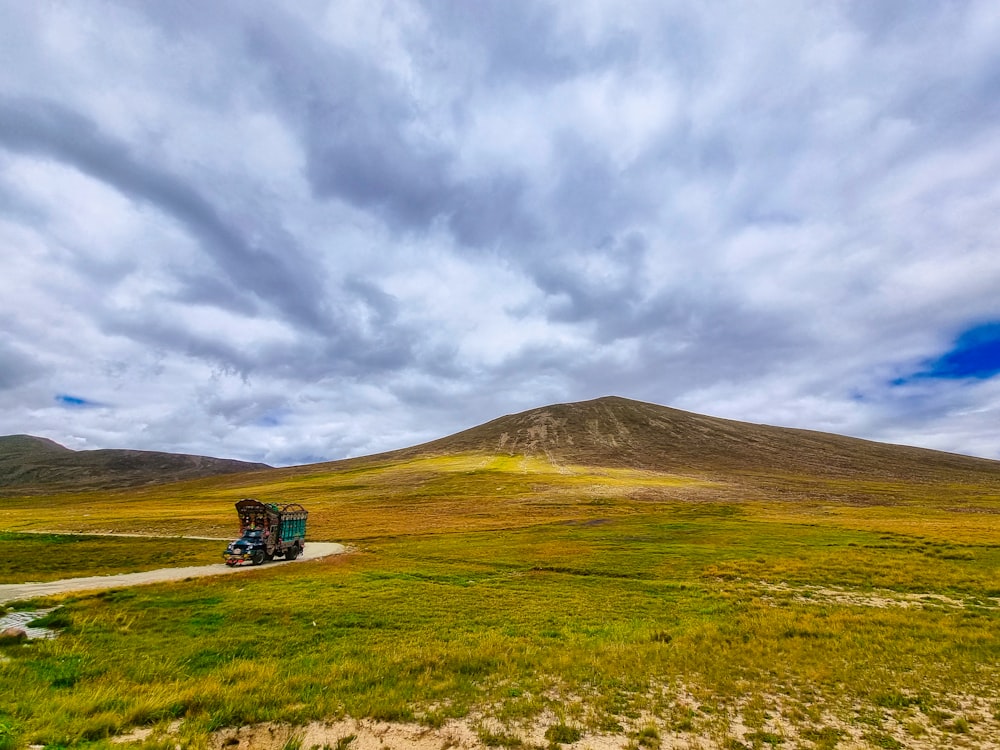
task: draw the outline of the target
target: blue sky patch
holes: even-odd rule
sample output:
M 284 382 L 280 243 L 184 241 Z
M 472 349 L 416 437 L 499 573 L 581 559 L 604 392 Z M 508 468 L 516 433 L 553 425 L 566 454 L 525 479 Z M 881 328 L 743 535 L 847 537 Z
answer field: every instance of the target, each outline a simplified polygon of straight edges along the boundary
M 892 381 L 894 385 L 901 385 L 918 378 L 953 379 L 988 379 L 1000 373 L 1000 321 L 977 326 L 966 331 L 957 338 L 952 349 L 936 359 L 927 361 L 924 369 L 910 376 Z
M 96 406 L 96 402 L 91 401 L 83 398 L 66 394 L 57 394 L 54 399 L 61 405 L 73 408 Z

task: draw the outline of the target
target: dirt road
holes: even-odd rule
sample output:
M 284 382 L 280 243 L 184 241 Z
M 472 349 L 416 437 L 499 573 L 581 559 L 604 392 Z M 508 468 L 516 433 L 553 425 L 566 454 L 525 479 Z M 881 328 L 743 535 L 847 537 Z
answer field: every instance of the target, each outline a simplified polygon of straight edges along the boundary
M 88 591 L 131 586 L 209 576 L 231 574 L 253 569 L 297 563 L 343 553 L 347 549 L 340 543 L 307 542 L 302 556 L 294 561 L 275 560 L 260 567 L 251 566 L 229 567 L 222 563 L 200 566 L 170 568 L 117 575 L 81 577 L 40 583 L 0 584 L 0 603 L 33 598 L 76 591 Z

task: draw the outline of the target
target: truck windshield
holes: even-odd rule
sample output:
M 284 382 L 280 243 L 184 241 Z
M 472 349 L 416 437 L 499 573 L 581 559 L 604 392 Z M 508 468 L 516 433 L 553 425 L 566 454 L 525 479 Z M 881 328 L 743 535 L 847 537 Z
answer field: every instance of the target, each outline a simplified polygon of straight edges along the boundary
M 252 530 L 248 530 L 244 532 L 243 537 L 249 539 L 258 539 L 262 537 L 263 531 L 258 529 L 254 529 Z

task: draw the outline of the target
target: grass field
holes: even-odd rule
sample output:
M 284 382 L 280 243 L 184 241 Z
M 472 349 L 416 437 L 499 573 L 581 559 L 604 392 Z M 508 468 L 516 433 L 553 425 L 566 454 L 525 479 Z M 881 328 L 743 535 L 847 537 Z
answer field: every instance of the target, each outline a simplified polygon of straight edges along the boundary
M 245 574 L 65 598 L 60 614 L 63 633 L 57 640 L 0 647 L 0 745 L 101 746 L 108 737 L 144 726 L 158 730 L 144 744 L 155 747 L 220 745 L 230 728 L 269 722 L 299 727 L 344 717 L 423 724 L 432 733 L 460 720 L 487 746 L 802 748 L 986 747 L 1000 735 L 1000 500 L 970 487 L 823 485 L 801 478 L 796 502 L 769 495 L 763 484 L 722 487 L 700 478 L 552 465 L 532 459 L 491 459 L 469 454 L 302 477 L 278 473 L 272 485 L 248 486 L 230 477 L 120 493 L 2 500 L 0 526 L 7 528 L 143 531 L 227 536 L 234 529 L 233 501 L 245 495 L 307 504 L 312 538 L 351 542 L 357 551 L 339 558 L 249 571 Z M 90 539 L 91 565 L 121 566 L 119 539 Z M 5 534 L 1 542 L 14 559 L 27 558 L 38 537 Z M 155 561 L 156 542 L 127 540 L 140 566 Z M 837 502 L 831 494 L 872 502 Z
M 0 532 L 0 548 L 4 553 L 0 558 L 0 584 L 51 581 L 69 577 L 118 574 L 173 567 L 219 563 L 226 544 L 215 541 L 184 539 L 102 537 L 94 536 Z

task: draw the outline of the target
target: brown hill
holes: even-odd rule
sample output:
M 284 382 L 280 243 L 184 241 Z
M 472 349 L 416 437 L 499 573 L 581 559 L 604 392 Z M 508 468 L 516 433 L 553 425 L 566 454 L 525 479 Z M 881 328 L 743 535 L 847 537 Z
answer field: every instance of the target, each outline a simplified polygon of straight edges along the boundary
M 264 464 L 201 456 L 145 451 L 112 449 L 75 451 L 47 439 L 26 435 L 0 436 L 0 492 L 10 495 L 27 493 L 140 486 L 272 468 Z
M 733 421 L 617 397 L 605 397 L 589 401 L 552 405 L 505 416 L 467 430 L 413 447 L 365 457 L 272 470 L 275 477 L 298 476 L 426 456 L 472 452 L 545 457 L 555 464 L 629 468 L 708 478 L 739 491 L 755 485 L 754 495 L 793 498 L 806 495 L 851 498 L 873 492 L 892 493 L 902 486 L 943 484 L 975 486 L 992 497 L 1000 492 L 1000 462 L 925 449 L 874 442 L 827 433 Z M 147 485 L 219 475 L 271 469 L 268 465 L 197 456 L 126 450 L 73 451 L 44 438 L 21 435 L 0 438 L 0 495 Z M 870 486 L 876 482 L 886 482 L 884 489 Z
M 736 474 L 929 482 L 951 481 L 1000 484 L 1000 462 L 925 449 L 875 442 L 820 432 L 747 423 L 695 414 L 658 405 L 613 396 L 589 401 L 553 405 L 505 416 L 441 439 L 377 457 L 401 457 L 469 451 L 483 451 L 500 454 L 544 456 L 557 463 L 633 468 L 683 474 L 710 475 Z

